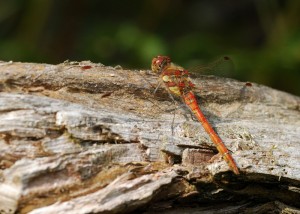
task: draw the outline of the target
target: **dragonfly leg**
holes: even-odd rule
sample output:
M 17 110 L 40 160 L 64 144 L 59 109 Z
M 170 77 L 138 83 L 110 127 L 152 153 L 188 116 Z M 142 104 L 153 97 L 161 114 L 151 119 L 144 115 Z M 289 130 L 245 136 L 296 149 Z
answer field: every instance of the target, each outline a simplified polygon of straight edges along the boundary
M 174 109 L 173 114 L 172 123 L 171 128 L 172 136 L 174 136 L 174 129 L 175 119 L 176 113 L 176 109 Z
M 160 89 L 161 83 L 161 82 L 160 80 L 156 87 L 153 93 L 155 94 L 157 91 L 159 87 Z

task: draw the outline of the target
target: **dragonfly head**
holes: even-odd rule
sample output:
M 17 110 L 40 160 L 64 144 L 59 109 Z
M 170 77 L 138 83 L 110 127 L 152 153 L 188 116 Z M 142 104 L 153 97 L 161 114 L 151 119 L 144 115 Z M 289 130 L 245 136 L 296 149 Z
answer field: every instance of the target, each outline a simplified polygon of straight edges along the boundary
M 154 57 L 152 61 L 151 67 L 153 72 L 158 73 L 159 73 L 167 66 L 171 63 L 171 61 L 170 57 L 166 56 L 156 56 L 158 57 Z

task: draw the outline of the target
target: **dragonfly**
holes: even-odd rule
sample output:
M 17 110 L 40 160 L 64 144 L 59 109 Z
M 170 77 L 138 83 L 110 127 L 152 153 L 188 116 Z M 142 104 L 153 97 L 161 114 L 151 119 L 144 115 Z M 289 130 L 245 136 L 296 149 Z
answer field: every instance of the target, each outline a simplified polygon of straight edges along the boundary
M 170 57 L 166 56 L 155 56 L 152 60 L 151 68 L 153 72 L 159 75 L 160 79 L 160 83 L 162 83 L 170 94 L 180 98 L 186 104 L 190 110 L 201 124 L 207 133 L 219 152 L 230 168 L 236 175 L 240 174 L 237 166 L 234 160 L 229 151 L 204 115 L 199 106 L 195 95 L 193 91 L 195 84 L 191 81 L 189 72 L 182 67 L 177 65 L 172 62 Z

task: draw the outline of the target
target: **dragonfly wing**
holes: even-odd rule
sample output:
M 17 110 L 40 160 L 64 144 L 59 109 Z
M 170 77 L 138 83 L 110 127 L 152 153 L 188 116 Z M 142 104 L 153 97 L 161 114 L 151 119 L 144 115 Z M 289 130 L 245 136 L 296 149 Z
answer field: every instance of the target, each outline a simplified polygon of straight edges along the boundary
M 193 76 L 195 77 L 206 74 L 212 75 L 225 76 L 231 76 L 234 74 L 235 68 L 233 60 L 229 57 L 227 56 L 223 56 L 214 61 L 213 62 L 206 65 L 199 65 L 199 63 L 195 62 L 191 63 L 195 65 L 192 65 L 188 70 L 193 78 Z

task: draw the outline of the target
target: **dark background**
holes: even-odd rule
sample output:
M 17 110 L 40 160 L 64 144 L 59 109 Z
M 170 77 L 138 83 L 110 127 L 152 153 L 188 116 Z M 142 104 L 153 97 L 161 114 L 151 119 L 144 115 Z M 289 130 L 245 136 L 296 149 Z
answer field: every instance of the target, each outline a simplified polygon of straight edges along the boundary
M 129 1 L 121 0 L 100 1 L 92 0 L 0 0 L 0 60 L 5 60 L 53 63 L 60 63 L 68 59 L 80 61 L 89 60 L 107 65 L 120 65 L 126 68 L 144 68 L 149 69 L 152 57 L 159 54 L 169 55 L 177 63 L 188 68 L 198 64 L 204 64 L 217 59 L 221 56 L 230 56 L 234 63 L 235 69 L 224 76 L 263 84 L 298 95 L 300 94 L 300 1 L 290 0 L 246 0 L 242 1 L 230 0 L 143 0 L 133 0 Z

